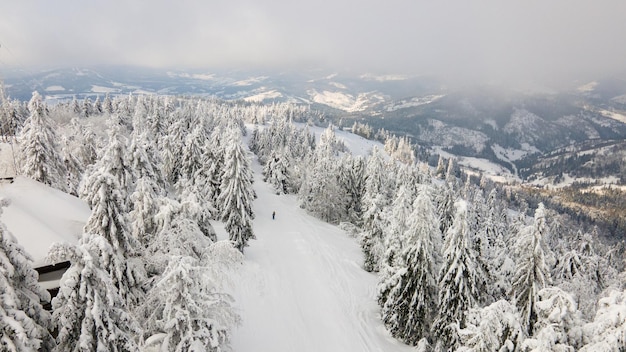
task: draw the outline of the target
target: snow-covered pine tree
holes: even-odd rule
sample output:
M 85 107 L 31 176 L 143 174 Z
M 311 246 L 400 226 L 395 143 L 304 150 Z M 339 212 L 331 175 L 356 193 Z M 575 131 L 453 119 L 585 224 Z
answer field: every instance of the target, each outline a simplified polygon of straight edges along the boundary
M 167 198 L 163 198 L 160 205 L 158 213 L 155 216 L 156 229 L 155 234 L 146 249 L 146 269 L 149 275 L 152 279 L 161 275 L 171 260 L 172 256 L 182 256 L 200 259 L 207 249 L 211 244 L 211 239 L 204 235 L 200 228 L 195 218 L 189 218 L 188 209 L 184 209 L 184 205 L 174 200 Z
M 498 201 L 495 187 L 489 194 L 487 200 L 487 215 L 484 223 L 484 227 L 487 243 L 486 261 L 491 279 L 487 287 L 486 295 L 491 297 L 495 301 L 505 299 L 511 291 L 511 278 L 513 275 L 515 267 L 507 240 L 509 235 L 506 230 L 509 225 L 506 216 L 507 209 L 503 208 Z
M 157 228 L 155 217 L 159 210 L 160 202 L 160 195 L 161 191 L 152 179 L 147 177 L 142 177 L 136 181 L 135 191 L 131 194 L 130 199 L 132 205 L 132 209 L 129 213 L 130 230 L 133 238 L 138 239 L 144 249 L 149 244 L 156 234 Z
M 81 161 L 74 152 L 75 151 L 74 147 L 70 141 L 66 136 L 62 136 L 61 141 L 61 153 L 63 162 L 66 168 L 66 192 L 71 194 L 77 197 L 80 183 L 84 170 L 84 166 Z
M 165 180 L 170 184 L 175 183 L 178 179 L 180 175 L 180 158 L 176 157 L 178 155 L 173 142 L 173 137 L 169 135 L 165 135 L 161 141 L 161 147 L 162 171 Z
M 199 266 L 197 260 L 190 257 L 173 257 L 160 279 L 149 293 L 145 302 L 138 311 L 144 318 L 146 329 L 146 346 L 159 346 L 160 351 L 204 351 L 217 352 L 227 350 L 230 336 L 230 331 L 239 321 L 239 317 L 231 306 L 233 300 L 229 295 L 219 292 L 210 278 L 205 267 Z
M 593 321 L 583 326 L 583 336 L 585 344 L 579 351 L 584 352 L 609 351 L 624 351 L 626 340 L 626 291 L 612 289 L 608 292 L 606 297 L 601 298 L 598 303 L 598 309 Z
M 181 176 L 186 178 L 191 179 L 198 169 L 203 166 L 203 156 L 205 153 L 205 146 L 207 142 L 207 136 L 203 133 L 204 129 L 200 126 L 196 126 L 185 138 L 185 142 L 181 151 Z
M 165 180 L 162 171 L 162 162 L 156 146 L 153 141 L 149 139 L 147 133 L 138 133 L 134 131 L 131 136 L 131 142 L 127 152 L 126 163 L 132 171 L 132 178 L 133 190 L 138 179 L 145 178 L 149 178 L 160 188 L 165 188 Z
M 363 232 L 361 235 L 361 246 L 364 253 L 364 269 L 370 272 L 379 270 L 380 261 L 384 252 L 383 240 L 383 230 L 386 226 L 384 216 L 385 207 L 389 204 L 389 188 L 387 184 L 385 168 L 384 162 L 378 148 L 374 147 L 372 151 L 372 155 L 367 159 L 366 170 L 365 190 L 363 198 Z
M 535 212 L 534 224 L 521 232 L 516 244 L 517 262 L 516 261 L 515 273 L 512 284 L 514 297 L 522 319 L 522 326 L 529 335 L 532 336 L 535 322 L 537 321 L 537 314 L 535 305 L 538 298 L 538 292 L 550 282 L 550 272 L 545 259 L 544 242 L 544 238 L 547 234 L 547 230 L 544 205 L 541 202 Z
M 182 214 L 187 218 L 196 221 L 201 231 L 209 240 L 213 242 L 217 241 L 217 235 L 210 221 L 217 212 L 217 211 L 212 205 L 209 192 L 210 188 L 210 183 L 206 172 L 202 172 L 202 168 L 196 172 L 196 176 L 193 181 L 187 181 L 184 177 L 178 182 L 181 194 L 180 198 L 182 209 Z
M 113 283 L 129 308 L 137 304 L 143 295 L 141 286 L 145 278 L 143 265 L 138 258 L 140 246 L 139 240 L 135 238 L 128 227 L 127 210 L 125 203 L 125 196 L 114 176 L 102 170 L 98 170 L 89 176 L 85 183 L 85 199 L 91 208 L 92 212 L 84 228 L 84 233 L 102 236 L 110 245 L 113 249 L 114 257 L 109 259 L 101 267 L 109 272 Z
M 456 161 L 454 158 L 450 158 L 448 161 L 445 178 L 446 183 L 454 190 L 458 189 L 458 183 L 456 175 L 457 167 Z
M 454 215 L 454 209 L 455 193 L 453 187 L 450 183 L 447 182 L 439 186 L 439 190 L 436 197 L 437 209 L 438 214 L 440 219 L 440 229 L 443 234 L 446 234 L 452 223 Z
M 478 299 L 476 263 L 473 252 L 469 246 L 469 225 L 467 221 L 467 203 L 459 199 L 455 204 L 456 211 L 452 225 L 445 237 L 443 252 L 443 264 L 439 273 L 439 286 L 438 314 L 433 327 L 433 334 L 438 340 L 438 346 L 448 348 L 458 348 L 459 338 L 456 327 L 465 328 L 465 319 L 468 310 L 474 307 Z
M 487 236 L 486 220 L 488 210 L 485 204 L 485 200 L 483 196 L 483 191 L 469 182 L 469 175 L 466 190 L 466 194 L 471 197 L 468 203 L 468 219 L 470 231 L 470 246 L 474 253 L 474 258 L 476 258 L 477 288 L 480 293 L 479 301 L 482 306 L 494 302 L 486 287 L 491 286 L 493 279 L 492 274 L 489 269 L 488 254 L 491 250 Z
M 316 216 L 325 221 L 332 223 L 338 223 L 346 218 L 346 212 L 348 197 L 346 190 L 342 188 L 339 182 L 340 169 L 338 166 L 338 145 L 340 145 L 331 126 L 328 127 L 320 138 L 320 142 L 311 161 L 310 171 L 307 173 L 299 192 L 299 197 L 302 207 Z
M 461 342 L 461 347 L 456 351 L 463 352 L 490 352 L 494 351 L 505 352 L 511 352 L 518 351 L 525 334 L 520 325 L 520 318 L 516 307 L 505 300 L 499 300 L 483 308 L 474 308 L 470 309 L 467 315 L 467 326 L 459 331 Z
M 50 350 L 53 346 L 53 339 L 49 332 L 51 325 L 50 314 L 42 307 L 41 302 L 50 302 L 50 294 L 39 285 L 37 272 L 32 267 L 32 260 L 22 247 L 17 243 L 4 224 L 0 222 L 0 350 L 13 352 L 46 350 Z M 8 205 L 8 200 L 0 200 L 0 216 L 3 207 Z
M 275 189 L 278 194 L 285 194 L 290 193 L 291 188 L 290 185 L 290 168 L 286 157 L 281 153 L 274 151 L 268 159 L 263 171 L 264 181 L 270 183 Z
M 342 160 L 340 172 L 339 182 L 341 186 L 346 192 L 348 198 L 346 208 L 347 216 L 346 220 L 356 225 L 361 225 L 362 221 L 362 215 L 363 209 L 362 202 L 365 189 L 365 161 L 363 157 L 359 156 L 353 157 L 347 153 Z
M 105 98 L 103 102 L 103 111 L 109 114 L 113 114 L 114 113 L 114 109 L 112 101 L 110 96 L 109 93 L 106 93 Z
M 441 155 L 439 155 L 438 163 L 435 172 L 435 176 L 438 178 L 442 179 L 445 177 L 446 171 L 446 166 L 445 161 Z
M 101 99 L 100 101 L 100 96 L 98 95 L 95 100 L 92 107 L 92 110 L 94 114 L 102 114 L 103 112 L 103 107 Z
M 53 310 L 52 318 L 58 330 L 56 352 L 75 351 L 138 351 L 137 336 L 141 335 L 141 329 L 132 315 L 127 311 L 127 307 L 106 267 L 118 266 L 110 262 L 120 259 L 104 236 L 92 234 L 84 234 L 77 246 L 57 244 L 50 249 L 49 258 L 55 262 L 69 260 L 72 264 L 63 276 L 58 295 L 52 300 Z
M 90 98 L 89 97 L 85 97 L 83 100 L 82 105 L 81 116 L 86 118 L 92 115 L 93 113 L 93 105 Z
M 379 303 L 382 307 L 382 320 L 393 336 L 411 345 L 417 345 L 420 340 L 430 338 L 431 326 L 435 312 L 437 292 L 437 283 L 434 274 L 437 269 L 437 252 L 440 246 L 441 236 L 435 209 L 429 194 L 430 190 L 424 187 L 419 193 L 413 205 L 413 212 L 407 220 L 407 229 L 403 234 L 403 247 L 398 254 L 395 274 L 385 280 L 381 279 L 379 286 Z
M 19 140 L 19 153 L 21 166 L 23 174 L 32 179 L 58 189 L 62 190 L 66 190 L 65 168 L 57 147 L 57 137 L 54 129 L 53 122 L 48 115 L 48 109 L 39 93 L 33 92 L 32 97 L 28 104 L 30 115 L 26 121 L 20 133 Z
M 581 316 L 573 297 L 568 293 L 557 287 L 548 287 L 539 291 L 537 295 L 538 298 L 535 307 L 537 318 L 534 329 L 535 333 L 533 337 L 526 339 L 521 346 L 521 350 L 526 351 L 573 351 L 578 349 L 582 343 L 582 321 Z
M 389 225 L 383 230 L 384 242 L 383 240 L 384 250 L 381 263 L 381 270 L 384 271 L 385 267 L 393 268 L 397 265 L 398 256 L 404 245 L 411 245 L 405 241 L 405 234 L 411 217 L 413 212 L 413 204 L 416 195 L 411 192 L 406 186 L 401 185 L 390 207 L 389 220 L 388 218 Z
M 221 216 L 223 210 L 222 205 L 218 200 L 221 193 L 221 188 L 223 184 L 222 179 L 226 161 L 226 147 L 228 144 L 226 140 L 230 134 L 225 131 L 225 127 L 217 126 L 211 133 L 208 144 L 207 150 L 208 156 L 208 160 L 212 160 L 209 171 L 211 185 L 210 190 L 211 190 L 213 205 Z
M 88 197 L 93 194 L 89 187 L 94 182 L 89 180 L 93 177 L 98 178 L 98 174 L 106 173 L 111 175 L 116 179 L 119 190 L 123 192 L 122 198 L 125 202 L 127 194 L 132 193 L 134 185 L 133 171 L 127 161 L 128 153 L 126 139 L 121 133 L 119 125 L 112 123 L 109 132 L 109 140 L 107 145 L 104 149 L 102 157 L 88 169 L 80 186 L 79 195 L 81 199 L 85 200 L 93 207 Z
M 243 147 L 239 130 L 236 128 L 231 127 L 227 139 L 224 158 L 225 162 L 220 195 L 217 202 L 220 206 L 222 219 L 225 223 L 225 229 L 229 235 L 229 239 L 234 242 L 235 245 L 242 253 L 249 240 L 255 238 L 252 227 L 252 219 L 255 217 L 252 209 L 252 203 L 254 196 L 252 185 L 252 175 L 250 167 L 250 162 Z

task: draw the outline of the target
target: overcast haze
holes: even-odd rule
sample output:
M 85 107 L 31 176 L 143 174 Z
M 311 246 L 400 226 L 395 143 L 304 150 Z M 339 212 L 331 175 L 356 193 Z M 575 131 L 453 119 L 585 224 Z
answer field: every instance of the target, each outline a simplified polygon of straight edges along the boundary
M 40 66 L 49 67 L 106 64 L 118 64 L 173 68 L 193 68 L 209 70 L 219 68 L 322 68 L 386 73 L 437 74 L 452 78 L 517 81 L 531 79 L 574 79 L 619 74 L 626 72 L 626 0 L 545 0 L 477 1 L 471 0 L 425 1 L 321 0 L 304 2 L 291 0 L 133 1 L 74 1 L 66 0 L 44 1 L 22 1 L 0 0 L 0 68 Z

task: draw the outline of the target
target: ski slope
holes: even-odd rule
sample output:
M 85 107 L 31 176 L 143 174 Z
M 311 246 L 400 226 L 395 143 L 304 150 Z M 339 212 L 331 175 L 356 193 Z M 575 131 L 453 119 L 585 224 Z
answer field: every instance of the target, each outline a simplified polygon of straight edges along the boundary
M 270 186 L 260 179 L 260 166 L 254 161 L 255 187 L 258 197 L 253 204 L 255 213 L 254 228 L 256 237 L 245 250 L 245 262 L 235 281 L 234 293 L 235 305 L 242 318 L 242 324 L 233 332 L 232 341 L 233 350 L 239 352 L 331 352 L 408 351 L 414 349 L 395 340 L 386 331 L 379 318 L 379 311 L 376 301 L 377 275 L 365 272 L 361 267 L 362 256 L 357 240 L 336 227 L 315 219 L 298 207 L 295 195 L 275 195 Z M 272 220 L 272 211 L 276 211 L 276 219 Z

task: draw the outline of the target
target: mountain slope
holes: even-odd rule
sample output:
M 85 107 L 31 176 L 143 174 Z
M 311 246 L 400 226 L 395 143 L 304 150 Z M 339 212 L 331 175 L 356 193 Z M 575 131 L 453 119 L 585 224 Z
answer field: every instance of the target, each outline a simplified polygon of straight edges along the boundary
M 276 196 L 270 186 L 260 180 L 260 166 L 255 162 L 255 186 L 258 197 L 254 203 L 256 216 L 254 228 L 257 239 L 251 242 L 245 253 L 245 262 L 237 281 L 234 295 L 237 307 L 242 317 L 242 326 L 233 333 L 233 349 L 240 352 L 252 351 L 257 352 L 298 352 L 340 351 L 344 352 L 391 351 L 408 351 L 413 349 L 390 337 L 382 325 L 376 303 L 376 276 L 361 269 L 362 255 L 356 240 L 338 228 L 320 221 L 308 215 L 298 207 L 294 196 Z M 272 211 L 276 211 L 276 219 L 272 220 Z

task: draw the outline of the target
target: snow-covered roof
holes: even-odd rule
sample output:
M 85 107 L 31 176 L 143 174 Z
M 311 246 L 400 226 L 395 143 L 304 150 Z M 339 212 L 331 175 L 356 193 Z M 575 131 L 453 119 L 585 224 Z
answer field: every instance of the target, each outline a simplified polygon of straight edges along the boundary
M 88 206 L 84 201 L 63 192 L 27 178 L 19 176 L 11 183 L 0 183 L 0 199 L 10 199 L 10 204 L 4 208 L 0 219 L 17 240 L 33 258 L 35 268 L 51 263 L 46 263 L 45 258 L 52 243 L 59 242 L 76 243 L 91 212 Z

